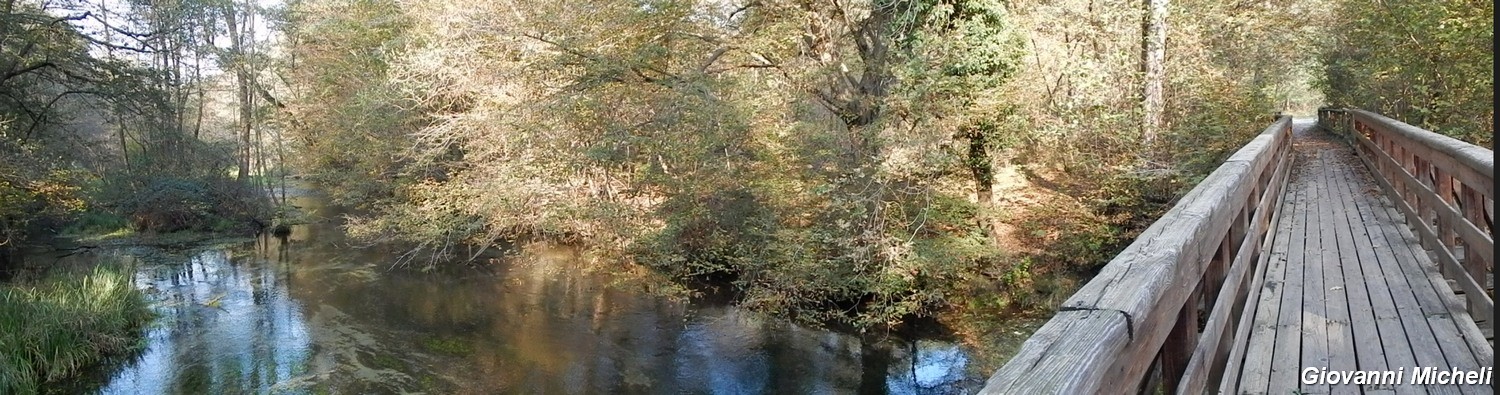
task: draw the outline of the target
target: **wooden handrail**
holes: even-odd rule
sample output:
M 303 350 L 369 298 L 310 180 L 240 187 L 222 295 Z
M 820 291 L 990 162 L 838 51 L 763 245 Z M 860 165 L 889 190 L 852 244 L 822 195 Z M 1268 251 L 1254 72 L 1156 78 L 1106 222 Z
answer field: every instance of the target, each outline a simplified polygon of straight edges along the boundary
M 1024 343 L 1016 355 L 989 378 L 980 394 L 1091 393 L 1132 393 L 1159 385 L 1174 393 L 1202 393 L 1209 383 L 1217 382 L 1230 355 L 1231 340 L 1248 328 L 1241 314 L 1250 291 L 1253 266 L 1264 266 L 1261 251 L 1280 200 L 1291 163 L 1291 117 L 1281 117 L 1209 175 L 1064 303 L 1057 314 Z M 1162 382 L 1148 382 L 1149 377 L 1162 377 Z M 1199 315 L 1210 314 L 1202 326 Z
M 1432 253 L 1444 277 L 1455 282 L 1463 292 L 1469 313 L 1477 324 L 1493 330 L 1493 296 L 1486 286 L 1493 274 L 1493 151 L 1370 112 L 1356 109 L 1323 109 L 1318 112 L 1321 126 L 1345 136 L 1355 148 L 1360 158 L 1376 177 L 1377 182 L 1404 215 L 1408 224 L 1426 249 Z

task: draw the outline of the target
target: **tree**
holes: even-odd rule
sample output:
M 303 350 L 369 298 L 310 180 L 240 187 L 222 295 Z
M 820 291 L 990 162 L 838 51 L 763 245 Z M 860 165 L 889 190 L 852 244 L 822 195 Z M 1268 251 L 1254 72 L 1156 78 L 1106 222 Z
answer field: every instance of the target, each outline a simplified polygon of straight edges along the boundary
M 991 181 L 983 173 L 1004 133 L 992 117 L 1006 113 L 998 92 L 1012 73 L 1019 51 L 1000 2 L 877 1 L 868 3 L 655 1 L 646 3 L 591 2 L 584 6 L 520 0 L 492 0 L 469 4 L 314 1 L 294 5 L 293 48 L 299 63 L 288 111 L 296 116 L 297 138 L 316 178 L 344 185 L 380 185 L 383 192 L 344 197 L 377 213 L 351 222 L 350 231 L 368 241 L 404 240 L 430 256 L 449 256 L 459 245 L 485 246 L 498 239 L 537 234 L 587 239 L 603 254 L 640 265 L 679 280 L 711 279 L 743 289 L 746 305 L 804 316 L 882 325 L 934 310 L 962 277 L 995 253 L 964 190 L 945 189 L 949 179 L 984 189 Z M 846 314 L 833 307 L 841 302 L 862 306 Z
M 1321 71 L 1320 86 L 1332 105 L 1356 107 L 1383 113 L 1411 124 L 1481 145 L 1490 145 L 1493 140 L 1493 43 L 1493 1 L 1385 2 L 1383 7 L 1372 7 L 1356 2 L 1334 1 L 1328 25 L 1331 38 L 1321 49 Z
M 187 117 L 194 113 L 201 120 L 205 98 L 201 79 L 188 68 L 201 69 L 195 60 L 211 46 L 211 37 L 197 34 L 213 18 L 204 3 L 184 1 L 144 3 L 126 2 L 124 9 L 111 9 L 104 3 L 34 3 L 5 2 L 0 51 L 0 147 L 9 159 L 0 166 L 0 176 L 11 189 L 24 191 L 11 196 L 33 196 L 38 206 L 0 208 L 8 234 L 36 218 L 53 218 L 49 231 L 56 231 L 66 217 L 83 209 L 133 219 L 142 230 L 206 228 L 215 223 L 249 224 L 262 215 L 261 196 L 224 179 L 220 160 L 228 157 L 219 146 L 197 139 L 200 122 L 190 126 Z M 71 191 L 64 200 L 58 191 Z M 199 91 L 196 103 L 190 92 Z M 63 212 L 50 208 L 69 207 Z
M 1164 86 L 1167 79 L 1166 72 L 1166 46 L 1168 30 L 1167 22 L 1169 0 L 1143 0 L 1145 15 L 1142 24 L 1142 61 L 1143 81 L 1141 105 L 1142 110 L 1141 137 L 1141 149 L 1148 161 L 1155 155 L 1157 135 L 1165 129 L 1165 101 Z
M 289 4 L 286 33 L 290 62 L 282 64 L 278 72 L 290 83 L 281 115 L 288 119 L 286 135 L 296 153 L 289 164 L 301 170 L 307 179 L 328 193 L 334 203 L 353 207 L 368 208 L 394 197 L 398 187 L 408 182 L 401 150 L 413 146 L 414 132 L 429 123 L 428 112 L 416 99 L 404 95 L 391 69 L 411 38 L 412 19 L 393 1 L 301 1 Z

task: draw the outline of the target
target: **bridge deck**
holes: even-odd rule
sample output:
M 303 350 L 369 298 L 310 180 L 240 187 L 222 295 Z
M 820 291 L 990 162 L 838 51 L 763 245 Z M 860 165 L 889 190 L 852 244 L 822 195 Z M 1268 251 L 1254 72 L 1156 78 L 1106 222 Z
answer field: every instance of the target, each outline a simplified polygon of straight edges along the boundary
M 1269 250 L 1258 301 L 1253 301 L 1253 325 L 1238 373 L 1241 393 L 1291 394 L 1296 393 L 1492 393 L 1490 386 L 1409 385 L 1418 367 L 1475 370 L 1492 366 L 1493 345 L 1481 337 L 1458 299 L 1394 207 L 1350 148 L 1326 134 L 1302 130 L 1297 133 L 1297 164 L 1288 185 Z M 1400 385 L 1303 385 L 1303 368 L 1325 368 L 1331 371 L 1376 370 L 1403 370 Z

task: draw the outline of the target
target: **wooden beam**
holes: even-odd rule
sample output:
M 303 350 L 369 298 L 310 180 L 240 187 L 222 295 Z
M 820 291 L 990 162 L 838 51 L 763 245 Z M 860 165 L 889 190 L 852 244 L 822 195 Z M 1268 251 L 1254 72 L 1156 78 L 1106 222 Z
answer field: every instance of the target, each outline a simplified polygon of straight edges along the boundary
M 1356 123 L 1364 124 L 1389 138 L 1405 149 L 1432 162 L 1436 166 L 1466 184 L 1473 185 L 1487 196 L 1493 191 L 1493 151 L 1446 136 L 1419 128 L 1375 113 L 1350 108 Z
M 1465 241 L 1466 245 L 1475 246 L 1476 252 L 1487 262 L 1493 262 L 1493 239 L 1488 233 L 1480 229 L 1455 207 L 1444 203 L 1444 199 L 1440 198 L 1437 193 L 1406 172 L 1394 172 L 1397 180 L 1405 187 L 1408 195 L 1419 196 L 1418 203 L 1430 203 L 1418 206 L 1411 205 L 1412 199 L 1403 199 L 1412 212 L 1408 219 L 1418 222 L 1427 227 L 1431 227 L 1418 211 L 1424 209 L 1435 212 L 1441 221 L 1454 227 L 1448 231 L 1456 231 L 1459 237 Z M 1382 151 L 1376 154 L 1376 160 L 1385 161 L 1388 165 L 1396 162 Z M 1425 234 L 1420 236 L 1424 240 L 1441 240 L 1437 233 Z M 1368 140 L 1360 139 L 1361 144 L 1370 144 Z M 1399 190 L 1393 185 L 1392 192 Z M 1451 249 L 1451 245 L 1444 248 Z
M 1252 222 L 1252 228 L 1229 265 L 1230 270 L 1222 289 L 1228 290 L 1218 294 L 1213 309 L 1203 330 L 1203 337 L 1193 352 L 1188 366 L 1177 389 L 1176 394 L 1202 394 L 1207 387 L 1213 368 L 1223 364 L 1230 355 L 1224 355 L 1223 342 L 1232 320 L 1240 320 L 1235 337 L 1242 338 L 1241 329 L 1248 332 L 1242 312 L 1255 306 L 1243 305 L 1244 301 L 1253 300 L 1258 296 L 1258 286 L 1242 292 L 1242 285 L 1251 269 L 1261 273 L 1269 254 L 1257 254 L 1275 236 L 1275 232 L 1266 232 L 1268 225 L 1278 219 L 1280 211 L 1281 193 L 1292 163 L 1292 155 L 1284 155 L 1279 161 L 1269 187 L 1257 210 L 1257 220 Z M 1257 264 L 1251 265 L 1249 261 L 1257 258 Z M 1262 217 L 1269 219 L 1261 222 Z
M 1469 296 L 1470 303 L 1474 304 L 1479 308 L 1493 310 L 1494 302 L 1472 276 L 1464 275 L 1453 279 Z M 1432 228 L 1418 219 L 1415 209 L 1401 199 L 1393 199 L 1395 206 L 1408 218 L 1408 224 L 1416 232 L 1427 237 L 1436 238 L 1437 234 Z M 1467 273 L 1450 250 L 1443 248 L 1439 248 L 1432 251 L 1436 256 L 1439 265 L 1446 266 L 1455 273 Z M 1379 177 L 1374 177 L 1378 184 L 1390 195 L 1397 196 L 1395 187 L 1386 179 Z M 1362 152 L 1359 156 L 1368 166 L 1374 167 L 1374 162 Z M 1388 155 L 1384 159 L 1391 159 Z
M 1292 152 L 1283 147 L 1290 143 L 1291 117 L 1283 117 L 1230 157 L 1102 269 L 1100 273 L 1064 303 L 1059 314 L 1037 331 L 1012 360 L 990 377 L 981 393 L 1104 393 L 1133 391 L 1144 379 L 1181 313 L 1204 277 L 1207 264 L 1235 222 L 1246 220 L 1239 217 L 1263 173 L 1273 165 L 1283 165 L 1282 157 Z M 1165 377 L 1167 381 L 1178 382 L 1180 377 Z

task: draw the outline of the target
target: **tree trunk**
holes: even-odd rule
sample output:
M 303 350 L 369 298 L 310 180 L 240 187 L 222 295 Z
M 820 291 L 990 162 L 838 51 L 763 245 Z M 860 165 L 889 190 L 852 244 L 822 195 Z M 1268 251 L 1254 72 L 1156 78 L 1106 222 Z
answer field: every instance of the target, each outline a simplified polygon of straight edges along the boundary
M 1165 65 L 1167 30 L 1167 17 L 1169 0 L 1144 0 L 1146 14 L 1142 25 L 1142 55 L 1143 81 L 1141 139 L 1142 158 L 1148 160 L 1157 159 L 1156 140 L 1164 128 L 1164 87 L 1166 78 Z
M 250 145 L 251 120 L 252 112 L 250 98 L 249 81 L 250 77 L 246 69 L 245 48 L 244 38 L 240 30 L 239 19 L 241 15 L 235 11 L 236 4 L 231 3 L 225 7 L 225 18 L 231 46 L 230 53 L 230 66 L 234 70 L 237 89 L 237 100 L 239 108 L 238 117 L 239 158 L 238 162 L 237 180 L 244 180 L 248 175 L 251 154 Z
M 975 130 L 968 133 L 969 147 L 967 163 L 972 175 L 976 191 L 977 203 L 983 213 L 988 213 L 993 208 L 993 168 L 988 150 L 988 144 L 983 132 Z M 980 217 L 980 227 L 993 238 L 999 237 L 999 223 L 993 220 L 992 216 L 983 214 Z
M 202 57 L 199 52 L 195 52 L 195 56 L 193 80 L 197 87 L 197 106 L 193 134 L 195 140 L 201 140 L 201 134 L 205 108 L 206 104 L 206 87 L 202 77 L 201 70 Z
M 117 116 L 118 122 L 117 129 L 118 139 L 122 161 L 124 165 L 127 174 L 130 174 L 132 170 L 128 152 L 127 138 L 126 133 L 125 118 L 122 116 Z

